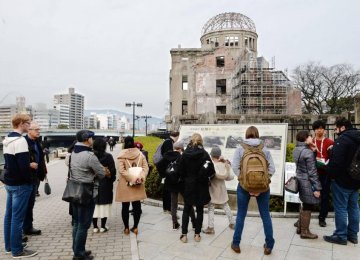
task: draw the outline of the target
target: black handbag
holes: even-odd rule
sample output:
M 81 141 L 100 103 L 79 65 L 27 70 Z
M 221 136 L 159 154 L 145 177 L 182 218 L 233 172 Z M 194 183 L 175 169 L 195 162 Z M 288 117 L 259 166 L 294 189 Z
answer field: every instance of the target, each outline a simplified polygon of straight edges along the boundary
M 44 192 L 46 195 L 50 195 L 51 193 L 51 188 L 49 184 L 48 179 L 46 176 L 44 180 L 45 181 L 44 186 Z
M 288 181 L 286 182 L 284 186 L 285 190 L 291 193 L 297 194 L 298 192 L 298 181 L 296 177 L 295 176 L 291 176 L 293 177 L 290 177 Z
M 62 200 L 80 205 L 88 205 L 93 199 L 93 194 L 94 184 L 93 182 L 89 183 L 85 183 L 81 182 L 71 179 L 72 172 L 71 169 L 71 157 L 70 155 L 69 162 L 69 168 L 70 178 L 68 178 L 67 182 L 62 198 Z
M 5 183 L 5 172 L 8 170 L 5 168 L 1 170 L 0 175 L 0 181 L 3 183 Z

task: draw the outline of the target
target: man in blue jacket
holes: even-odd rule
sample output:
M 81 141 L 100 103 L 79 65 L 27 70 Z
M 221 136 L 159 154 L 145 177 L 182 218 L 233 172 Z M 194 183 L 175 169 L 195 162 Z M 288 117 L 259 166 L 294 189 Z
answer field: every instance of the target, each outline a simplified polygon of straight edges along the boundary
M 17 114 L 12 118 L 12 123 L 14 130 L 10 132 L 3 142 L 5 165 L 5 170 L 4 181 L 7 194 L 6 209 L 4 220 L 4 237 L 6 253 L 12 253 L 13 258 L 19 258 L 35 256 L 38 252 L 25 249 L 22 243 L 22 234 L 23 224 L 32 188 L 30 176 L 30 169 L 37 169 L 38 164 L 34 162 L 30 163 L 30 159 L 28 145 L 22 134 L 27 133 L 30 125 L 30 119 L 29 115 L 23 114 Z
M 359 207 L 358 203 L 359 195 L 360 181 L 353 179 L 349 174 L 349 168 L 356 151 L 360 144 L 360 133 L 357 129 L 353 128 L 351 122 L 344 118 L 340 118 L 335 123 L 335 133 L 339 136 L 335 141 L 328 165 L 327 171 L 333 178 L 331 186 L 335 216 L 335 223 L 336 229 L 332 236 L 324 236 L 325 241 L 342 245 L 346 245 L 348 241 L 355 244 L 359 243 L 357 235 L 359 231 Z

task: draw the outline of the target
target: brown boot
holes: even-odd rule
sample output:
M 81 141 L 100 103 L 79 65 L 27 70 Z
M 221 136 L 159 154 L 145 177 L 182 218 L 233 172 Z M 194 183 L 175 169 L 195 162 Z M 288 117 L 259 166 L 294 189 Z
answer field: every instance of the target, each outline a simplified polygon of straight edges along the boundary
M 316 239 L 319 237 L 315 234 L 312 234 L 309 229 L 310 222 L 311 216 L 311 211 L 307 210 L 301 212 L 300 223 L 300 228 L 301 232 L 300 237 L 303 239 Z
M 296 234 L 301 234 L 301 214 L 302 210 L 300 210 L 298 219 L 296 223 L 297 223 L 296 227 L 297 229 L 296 230 Z M 295 227 L 295 224 L 294 225 Z

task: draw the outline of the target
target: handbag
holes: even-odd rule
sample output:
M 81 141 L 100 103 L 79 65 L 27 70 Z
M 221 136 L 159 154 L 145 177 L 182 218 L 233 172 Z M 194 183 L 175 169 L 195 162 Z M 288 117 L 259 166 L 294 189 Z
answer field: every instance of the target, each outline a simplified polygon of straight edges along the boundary
M 138 166 L 140 162 L 141 156 L 139 156 L 139 159 L 136 166 L 132 166 L 128 160 L 126 158 L 127 164 L 128 162 L 129 167 L 126 171 L 125 175 L 124 173 L 123 175 L 125 179 L 128 183 L 129 186 L 137 185 L 136 180 L 140 178 L 141 178 L 141 174 L 143 170 L 143 168 Z
M 297 194 L 298 192 L 298 178 L 297 180 L 296 176 L 291 176 L 293 177 L 290 177 L 287 181 L 284 186 L 285 190 L 291 193 Z
M 285 190 L 291 193 L 297 194 L 299 192 L 298 183 L 298 178 L 297 180 L 296 176 L 293 176 L 289 178 L 284 185 Z M 300 158 L 302 153 L 305 148 L 303 148 L 300 152 L 297 162 Z M 296 165 L 297 167 L 297 164 Z
M 71 167 L 71 155 L 69 158 L 69 170 L 70 178 L 68 178 L 67 182 L 62 198 L 62 200 L 80 205 L 88 205 L 93 199 L 93 195 L 94 183 L 86 183 L 77 181 L 73 179 L 71 179 L 72 172 Z
M 45 176 L 44 183 L 44 192 L 46 195 L 50 195 L 51 193 L 51 188 L 49 184 L 47 176 Z

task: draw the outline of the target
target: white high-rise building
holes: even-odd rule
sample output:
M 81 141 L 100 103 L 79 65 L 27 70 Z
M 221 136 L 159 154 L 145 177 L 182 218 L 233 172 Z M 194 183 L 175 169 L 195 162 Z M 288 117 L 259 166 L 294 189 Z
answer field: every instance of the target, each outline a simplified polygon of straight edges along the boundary
M 70 119 L 70 106 L 67 104 L 58 104 L 53 106 L 56 111 L 59 111 L 59 124 L 62 125 L 69 127 Z
M 69 105 L 69 128 L 72 129 L 82 129 L 84 126 L 84 96 L 80 94 L 76 93 L 74 88 L 69 88 L 69 93 L 67 94 L 58 94 L 54 95 L 54 105 L 62 104 Z

